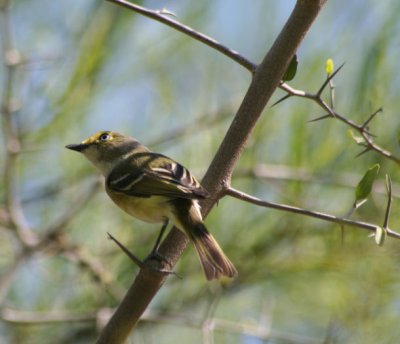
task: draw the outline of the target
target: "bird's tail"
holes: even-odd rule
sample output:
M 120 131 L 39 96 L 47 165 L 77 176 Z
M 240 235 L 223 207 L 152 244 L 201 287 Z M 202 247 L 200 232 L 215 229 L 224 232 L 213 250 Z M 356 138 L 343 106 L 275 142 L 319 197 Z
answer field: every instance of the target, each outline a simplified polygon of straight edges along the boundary
M 207 279 L 210 280 L 217 279 L 223 276 L 233 277 L 237 274 L 237 270 L 233 264 L 224 253 L 213 236 L 209 232 L 203 223 L 199 205 L 198 205 L 197 201 L 186 199 L 174 199 L 175 220 L 174 223 L 182 230 L 186 233 L 193 243 L 200 259 L 201 264 Z
M 204 224 L 200 222 L 193 225 L 188 234 L 194 245 L 198 254 L 203 269 L 207 279 L 211 280 L 220 278 L 222 276 L 233 277 L 238 273 L 234 265 L 224 253 L 215 239 L 208 231 Z

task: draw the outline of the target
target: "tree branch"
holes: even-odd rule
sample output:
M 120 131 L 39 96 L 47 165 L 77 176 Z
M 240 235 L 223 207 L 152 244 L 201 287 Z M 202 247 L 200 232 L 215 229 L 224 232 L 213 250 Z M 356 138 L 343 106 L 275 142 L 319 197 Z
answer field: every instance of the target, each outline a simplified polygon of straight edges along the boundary
M 58 311 L 42 312 L 24 311 L 20 311 L 9 308 L 3 308 L 0 313 L 0 317 L 2 321 L 11 323 L 15 324 L 34 325 L 39 325 L 56 323 L 63 322 L 61 323 L 72 322 L 93 322 L 96 320 L 97 312 L 84 312 Z
M 0 280 L 0 306 L 3 305 L 5 299 L 12 283 L 16 274 L 19 270 L 19 269 L 25 260 L 26 256 L 25 252 L 22 252 L 14 257 L 14 261 L 7 268 L 2 271 L 2 276 Z
M 229 188 L 226 193 L 228 195 L 241 200 L 260 206 L 274 209 L 287 212 L 294 213 L 323 220 L 329 222 L 335 223 L 341 225 L 345 225 L 360 228 L 366 230 L 375 232 L 378 225 L 373 224 L 360 221 L 351 220 L 320 212 L 308 210 L 302 208 L 266 201 L 257 198 L 237 190 L 233 188 Z M 388 229 L 388 235 L 395 238 L 400 239 L 400 233 L 393 231 Z
M 315 344 L 322 342 L 315 338 L 266 329 L 261 329 L 258 325 L 228 321 L 212 317 L 205 320 L 189 317 L 184 314 L 146 312 L 142 319 L 143 323 L 154 324 L 167 324 L 175 326 L 187 327 L 200 330 L 207 326 L 212 333 L 217 331 L 234 334 L 246 334 L 262 340 L 275 340 L 287 342 L 294 344 Z M 0 319 L 5 322 L 20 325 L 40 325 L 58 323 L 78 323 L 87 322 L 92 323 L 99 322 L 99 318 L 104 317 L 103 313 L 108 313 L 108 309 L 102 309 L 99 311 L 73 312 L 69 311 L 52 311 L 48 312 L 22 311 L 16 310 L 9 308 L 5 308 L 0 311 Z
M 299 0 L 287 22 L 271 48 L 259 66 L 255 71 L 249 89 L 226 135 L 203 180 L 203 185 L 213 197 L 203 202 L 203 216 L 207 214 L 218 199 L 223 194 L 238 160 L 247 142 L 251 135 L 255 125 L 275 89 L 279 86 L 281 78 L 297 49 L 320 11 L 326 0 Z M 165 280 L 165 277 L 146 269 L 142 269 L 116 311 L 98 339 L 98 343 L 122 343 L 127 337 Z M 160 248 L 159 252 L 169 260 L 170 264 L 167 268 L 171 271 L 187 245 L 188 239 L 178 230 L 174 228 L 165 239 Z M 162 21 L 171 22 L 170 18 Z
M 383 109 L 379 109 L 370 115 L 368 119 L 361 125 L 338 113 L 321 98 L 321 92 L 324 86 L 322 86 L 318 92 L 314 94 L 299 90 L 293 88 L 286 83 L 282 83 L 279 87 L 287 93 L 287 95 L 277 102 L 274 105 L 285 99 L 293 96 L 310 99 L 320 106 L 328 115 L 319 118 L 317 119 L 334 118 L 344 123 L 349 127 L 354 129 L 359 132 L 364 142 L 358 143 L 366 148 L 360 155 L 370 150 L 372 150 L 400 165 L 400 158 L 392 154 L 392 153 L 376 144 L 373 140 L 370 133 L 368 133 L 367 128 L 368 123 Z M 341 67 L 340 67 L 335 73 L 339 71 Z
M 5 156 L 5 160 L 2 173 L 4 188 L 5 202 L 10 218 L 12 226 L 15 230 L 21 242 L 28 246 L 35 244 L 37 240 L 36 236 L 32 231 L 22 209 L 21 201 L 18 192 L 18 180 L 17 163 L 22 146 L 18 130 L 14 116 L 16 112 L 13 105 L 16 101 L 13 94 L 15 79 L 16 69 L 21 61 L 20 53 L 15 49 L 12 36 L 9 12 L 10 1 L 4 1 L 0 10 L 1 19 L 2 47 L 4 66 L 4 77 L 3 92 L 1 100 L 2 126 L 4 142 Z
M 5 272 L 0 280 L 0 304 L 2 303 L 7 293 L 15 275 L 21 265 L 25 260 L 29 259 L 36 253 L 44 250 L 54 245 L 62 251 L 68 251 L 68 246 L 64 243 L 59 241 L 60 236 L 67 225 L 89 200 L 95 193 L 98 189 L 99 185 L 98 181 L 88 184 L 88 189 L 81 193 L 78 197 L 74 205 L 66 209 L 64 213 L 44 230 L 44 235 L 40 237 L 39 236 L 35 237 L 35 242 L 28 244 L 22 240 L 20 236 L 18 236 L 18 243 L 21 244 L 20 251 L 15 257 L 14 262 L 6 272 Z
M 241 65 L 251 72 L 253 73 L 257 66 L 234 50 L 228 48 L 212 38 L 191 28 L 191 27 L 184 25 L 177 21 L 173 19 L 162 14 L 162 12 L 160 11 L 151 10 L 124 0 L 105 0 L 118 5 L 128 9 L 136 12 L 142 15 L 152 19 L 158 21 L 183 33 L 195 39 L 220 52 Z

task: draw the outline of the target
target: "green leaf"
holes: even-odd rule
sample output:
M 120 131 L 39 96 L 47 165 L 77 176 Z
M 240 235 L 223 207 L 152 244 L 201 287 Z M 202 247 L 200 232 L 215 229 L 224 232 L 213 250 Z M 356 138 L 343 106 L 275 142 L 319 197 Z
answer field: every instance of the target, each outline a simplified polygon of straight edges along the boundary
M 378 226 L 377 228 L 376 226 L 375 234 L 374 236 L 376 244 L 380 246 L 383 246 L 384 242 L 386 238 L 387 233 L 386 229 L 383 228 Z
M 291 81 L 295 76 L 297 72 L 298 61 L 297 56 L 295 53 L 282 79 L 284 81 Z
M 363 137 L 355 135 L 353 131 L 351 129 L 347 129 L 349 130 L 347 131 L 349 135 L 357 144 L 361 144 L 365 142 L 365 139 Z
M 368 197 L 371 192 L 373 184 L 378 174 L 380 168 L 380 164 L 375 164 L 367 170 L 363 177 L 358 184 L 355 190 L 355 202 L 354 207 L 357 208 L 362 204 L 364 203 L 366 198 Z

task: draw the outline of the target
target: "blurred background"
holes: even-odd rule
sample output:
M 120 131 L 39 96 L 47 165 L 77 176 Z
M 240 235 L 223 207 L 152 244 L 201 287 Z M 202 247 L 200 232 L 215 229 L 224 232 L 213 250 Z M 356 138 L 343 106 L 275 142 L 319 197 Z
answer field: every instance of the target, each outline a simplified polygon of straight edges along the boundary
M 0 199 L 0 343 L 93 343 L 102 320 L 116 307 L 137 273 L 137 268 L 106 236 L 109 231 L 141 258 L 147 256 L 160 228 L 134 220 L 114 206 L 103 191 L 97 172 L 83 157 L 63 148 L 66 144 L 77 143 L 98 130 L 114 130 L 134 136 L 144 144 L 181 162 L 201 179 L 213 157 L 250 83 L 250 73 L 219 53 L 166 26 L 104 1 L 3 0 L 0 20 L 1 50 L 0 85 L 3 106 Z M 293 214 L 261 208 L 225 196 L 206 218 L 207 225 L 240 272 L 233 282 L 206 282 L 193 247 L 188 247 L 175 270 L 183 278 L 169 277 L 129 340 L 133 343 L 397 343 L 400 336 L 400 241 L 390 238 L 379 248 L 364 230 L 339 226 Z M 399 230 L 398 165 L 372 152 L 356 157 L 361 152 L 343 123 L 333 119 L 308 122 L 325 114 L 312 102 L 297 98 L 266 109 L 235 171 L 232 186 L 260 198 L 342 216 L 352 208 L 355 187 L 368 167 L 379 162 L 381 168 L 372 196 L 351 218 L 382 225 L 387 201 L 384 186 L 385 173 L 393 178 L 395 195 L 389 227 Z M 296 77 L 289 85 L 314 93 L 325 80 L 325 61 L 331 57 L 337 66 L 346 63 L 335 79 L 336 111 L 360 124 L 381 106 L 385 110 L 369 124 L 377 143 L 399 156 L 399 78 L 398 73 L 400 25 L 398 19 L 400 4 L 396 1 L 335 0 L 327 3 L 298 52 L 299 65 Z M 261 61 L 289 16 L 295 2 L 254 0 L 160 1 L 141 1 L 142 5 L 154 9 L 168 8 L 183 23 L 212 37 L 256 63 Z M 278 90 L 274 102 L 285 94 Z

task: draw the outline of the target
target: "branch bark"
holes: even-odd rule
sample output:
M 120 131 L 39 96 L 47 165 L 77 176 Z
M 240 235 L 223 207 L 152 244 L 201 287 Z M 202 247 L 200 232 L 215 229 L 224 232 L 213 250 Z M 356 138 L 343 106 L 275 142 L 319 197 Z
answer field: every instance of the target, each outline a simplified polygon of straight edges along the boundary
M 206 216 L 218 199 L 224 195 L 229 186 L 231 175 L 260 116 L 273 93 L 278 86 L 285 71 L 292 57 L 298 48 L 326 1 L 327 0 L 298 0 L 286 24 L 261 63 L 254 72 L 251 84 L 235 117 L 209 168 L 203 180 L 203 185 L 213 196 L 202 203 L 203 215 Z M 165 276 L 149 269 L 141 269 L 138 275 L 121 303 L 110 320 L 101 333 L 97 343 L 123 343 L 165 280 Z M 188 239 L 178 230 L 174 228 L 168 235 L 160 247 L 160 253 L 167 258 L 171 266 L 164 268 L 171 270 L 188 244 Z

